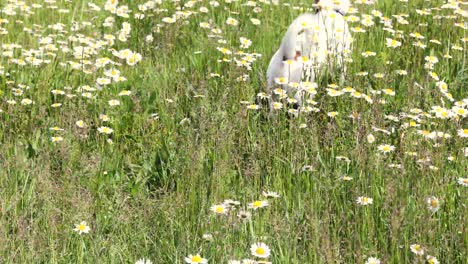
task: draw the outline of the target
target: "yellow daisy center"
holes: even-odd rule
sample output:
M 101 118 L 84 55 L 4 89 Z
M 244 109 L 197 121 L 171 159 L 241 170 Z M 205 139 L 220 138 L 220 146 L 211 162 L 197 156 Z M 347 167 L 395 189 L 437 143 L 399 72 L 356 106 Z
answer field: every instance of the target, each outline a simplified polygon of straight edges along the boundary
M 258 247 L 260 248 L 258 248 L 254 251 L 259 255 L 264 255 L 266 252 L 264 248 Z
M 202 258 L 201 257 L 197 255 L 198 256 L 193 256 L 191 259 L 193 262 L 200 263 L 202 262 Z
M 262 202 L 260 201 L 255 201 L 253 204 L 254 207 L 258 207 L 262 206 Z

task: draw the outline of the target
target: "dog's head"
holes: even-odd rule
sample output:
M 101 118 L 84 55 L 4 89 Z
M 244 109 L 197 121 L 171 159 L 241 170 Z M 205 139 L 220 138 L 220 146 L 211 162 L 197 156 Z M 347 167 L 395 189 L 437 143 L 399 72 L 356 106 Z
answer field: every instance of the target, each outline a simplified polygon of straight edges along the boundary
M 351 4 L 350 5 L 350 0 L 315 0 L 315 2 L 314 6 L 316 6 L 318 11 L 319 10 L 324 9 L 331 10 L 335 10 L 344 15 L 348 12 Z

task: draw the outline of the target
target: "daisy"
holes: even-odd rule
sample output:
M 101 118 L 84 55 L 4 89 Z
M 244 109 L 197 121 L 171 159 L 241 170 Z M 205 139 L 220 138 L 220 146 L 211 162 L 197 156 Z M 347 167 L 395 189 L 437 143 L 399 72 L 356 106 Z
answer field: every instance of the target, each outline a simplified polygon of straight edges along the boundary
M 152 261 L 151 260 L 142 258 L 142 259 L 137 260 L 135 263 L 136 264 L 152 264 Z
M 434 256 L 428 255 L 427 255 L 426 259 L 428 264 L 439 264 L 439 262 Z
M 208 263 L 207 259 L 203 258 L 198 254 L 196 255 L 189 255 L 189 256 L 185 258 L 185 262 L 189 264 L 196 264 L 201 263 L 203 264 Z
M 262 201 L 258 200 L 253 202 L 249 204 L 248 203 L 248 208 L 250 208 L 256 210 L 259 208 L 261 208 L 265 207 L 269 205 L 268 201 Z
M 63 141 L 63 137 L 59 136 L 55 136 L 57 137 L 51 137 L 51 141 L 54 142 L 58 142 Z
M 379 145 L 378 148 L 378 150 L 384 153 L 386 153 L 391 152 L 395 150 L 395 147 L 391 145 L 387 144 L 382 144 L 384 145 Z
M 97 84 L 102 85 L 107 85 L 111 83 L 111 79 L 107 78 L 98 78 L 96 81 Z
M 252 255 L 259 258 L 268 258 L 270 255 L 270 251 L 269 247 L 265 244 L 261 242 L 257 243 L 255 243 L 251 246 L 250 250 Z
M 257 110 L 261 107 L 260 106 L 255 104 L 251 104 L 247 106 L 247 109 L 252 110 Z
M 228 213 L 229 209 L 230 208 L 226 205 L 224 204 L 220 204 L 218 205 L 214 205 L 209 209 L 216 214 L 224 214 L 224 215 Z
M 126 96 L 131 95 L 132 92 L 127 90 L 124 90 L 118 93 L 120 94 L 117 95 L 122 96 Z
M 438 211 L 440 207 L 440 203 L 438 199 L 436 197 L 432 196 L 433 197 L 429 197 L 426 202 L 429 210 L 434 213 Z
M 435 64 L 439 62 L 437 61 L 439 61 L 437 57 L 433 56 L 426 56 L 425 59 L 426 61 L 432 64 Z
M 262 194 L 264 196 L 268 198 L 279 198 L 281 197 L 277 192 L 267 191 L 268 192 L 263 191 Z
M 466 187 L 467 185 L 468 187 L 468 178 L 459 178 L 458 181 L 459 184 Z
M 288 79 L 284 77 L 279 77 L 274 79 L 275 83 L 281 85 L 288 84 Z
M 102 126 L 98 128 L 98 130 L 100 133 L 111 134 L 113 131 L 114 130 L 110 128 L 105 126 Z
M 85 221 L 80 222 L 82 223 L 76 224 L 75 223 L 75 227 L 76 228 L 72 229 L 80 234 L 85 233 L 87 234 L 88 232 L 89 234 L 90 228 Z
M 365 263 L 366 264 L 380 264 L 380 260 L 376 258 L 373 257 L 369 257 Z
M 107 103 L 111 106 L 119 106 L 120 105 L 120 101 L 118 100 L 113 99 L 111 100 Z
M 240 202 L 238 201 L 233 200 L 229 199 L 227 199 L 223 201 L 223 204 L 227 206 L 239 206 L 240 204 Z
M 416 244 L 412 244 L 411 246 L 410 244 L 410 249 L 414 254 L 419 255 L 424 255 L 424 249 L 420 246 L 422 245 Z
M 213 239 L 213 235 L 209 233 L 205 233 L 207 234 L 203 234 L 202 237 L 204 240 L 208 241 L 212 241 Z
M 368 51 L 364 52 L 361 54 L 362 56 L 367 58 L 368 57 L 375 56 L 376 54 L 376 53 L 371 51 Z
M 387 47 L 396 48 L 401 46 L 401 42 L 398 41 L 390 38 L 388 38 L 386 39 L 387 43 Z
M 468 137 L 468 129 L 459 129 L 457 132 L 458 136 L 463 137 L 461 138 L 465 138 Z
M 252 23 L 252 24 L 256 25 L 260 25 L 261 23 L 261 21 L 255 18 L 251 18 L 250 20 Z
M 370 135 L 367 135 L 367 142 L 371 144 L 375 142 L 375 138 L 372 134 L 368 134 Z
M 395 95 L 395 91 L 391 90 L 393 89 L 386 88 L 388 89 L 383 89 L 382 92 L 388 95 L 393 96 Z
M 272 105 L 273 109 L 278 110 L 282 109 L 283 105 L 281 102 L 273 102 Z
M 244 220 L 245 221 L 250 219 L 251 217 L 251 213 L 246 211 L 240 211 L 237 215 L 237 216 L 240 220 Z
M 363 205 L 368 205 L 373 203 L 373 199 L 368 197 L 360 196 L 359 198 L 358 196 L 357 202 L 358 204 Z
M 237 20 L 233 18 L 229 17 L 226 21 L 226 24 L 233 26 L 237 26 L 239 24 L 238 20 Z

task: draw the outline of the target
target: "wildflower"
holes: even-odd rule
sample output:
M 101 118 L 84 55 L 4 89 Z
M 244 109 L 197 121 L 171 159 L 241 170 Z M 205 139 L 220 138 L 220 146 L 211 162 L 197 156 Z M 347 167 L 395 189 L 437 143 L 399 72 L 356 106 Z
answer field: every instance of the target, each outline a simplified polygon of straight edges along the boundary
M 209 241 L 213 240 L 213 235 L 208 233 L 207 234 L 203 234 L 202 237 L 204 240 Z
M 208 263 L 207 259 L 203 258 L 198 254 L 196 255 L 189 255 L 189 256 L 185 258 L 185 262 L 189 264 L 196 264 L 201 263 L 203 264 Z
M 386 39 L 387 43 L 387 47 L 396 48 L 401 46 L 401 42 L 398 41 L 393 39 L 388 38 Z
M 127 90 L 124 90 L 118 93 L 120 94 L 117 95 L 122 96 L 127 96 L 131 95 L 132 92 Z
M 100 120 L 104 122 L 106 122 L 110 120 L 110 118 L 105 114 L 100 114 L 99 117 Z
M 277 192 L 267 191 L 268 192 L 263 191 L 262 194 L 264 196 L 267 198 L 279 198 L 281 197 Z
M 375 136 L 374 138 L 373 134 L 368 134 L 367 137 L 367 142 L 371 144 L 375 142 Z
M 275 83 L 280 85 L 287 84 L 288 84 L 288 79 L 284 77 L 279 77 L 274 79 Z
M 377 73 L 373 75 L 375 78 L 379 78 L 380 79 L 385 77 L 385 74 L 381 73 Z
M 380 264 L 380 260 L 376 258 L 373 257 L 369 257 L 365 263 L 366 264 Z
M 424 39 L 425 37 L 419 33 L 417 32 L 413 33 L 410 33 L 410 36 L 417 39 Z
M 438 58 L 434 56 L 426 56 L 425 59 L 426 61 L 432 64 L 434 64 L 438 63 Z
M 382 92 L 386 94 L 391 96 L 395 96 L 395 91 L 391 90 L 393 89 L 386 88 L 388 89 L 383 89 Z
M 407 71 L 405 70 L 398 70 L 395 72 L 399 75 L 407 75 Z
M 438 264 L 440 263 L 434 256 L 428 255 L 427 255 L 426 259 L 428 264 Z
M 54 136 L 56 137 L 51 137 L 51 141 L 54 142 L 58 142 L 63 141 L 63 137 L 59 136 Z
M 259 258 L 268 258 L 270 255 L 270 251 L 269 247 L 265 244 L 261 242 L 257 243 L 255 243 L 251 246 L 250 250 L 252 255 Z
M 457 132 L 458 136 L 464 138 L 468 137 L 468 129 L 461 129 L 457 130 Z
M 340 178 L 344 181 L 351 181 L 353 178 L 349 176 L 343 176 Z
M 327 88 L 327 94 L 332 97 L 335 97 L 340 96 L 344 94 L 344 92 L 340 90 L 336 90 L 331 88 Z
M 371 51 L 365 51 L 367 52 L 363 52 L 362 55 L 362 56 L 367 58 L 368 57 L 375 56 L 376 54 L 376 53 Z
M 252 110 L 257 110 L 261 107 L 260 106 L 255 104 L 251 104 L 247 106 L 247 109 Z
M 209 209 L 212 211 L 216 214 L 227 214 L 229 210 L 228 208 L 229 207 L 224 204 L 220 204 L 218 205 L 214 205 Z
M 468 187 L 468 178 L 459 178 L 458 180 L 458 184 L 459 184 L 466 187 L 467 185 Z
M 250 21 L 251 19 L 252 24 L 256 25 L 260 25 L 261 23 L 261 21 L 255 18 L 251 18 Z
M 252 43 L 252 41 L 246 38 L 242 37 L 240 37 L 241 48 L 246 49 L 250 47 Z
M 361 71 L 355 74 L 358 76 L 367 76 L 368 74 L 369 73 L 365 71 Z
M 135 65 L 142 60 L 142 55 L 138 53 L 131 53 L 126 59 L 126 63 L 131 66 L 133 66 Z
M 237 215 L 237 216 L 240 220 L 244 220 L 245 221 L 250 219 L 251 217 L 251 213 L 246 211 L 240 211 Z
M 110 128 L 105 126 L 102 126 L 98 128 L 98 130 L 100 133 L 111 134 L 113 131 L 114 130 Z
M 152 264 L 152 262 L 148 259 L 143 259 L 143 258 L 138 260 L 134 263 L 137 264 Z
M 89 233 L 90 229 L 90 228 L 85 221 L 80 222 L 79 224 L 75 224 L 75 228 L 73 230 L 79 233 L 79 234 L 86 233 L 86 234 Z
M 107 78 L 98 78 L 96 81 L 97 84 L 102 85 L 107 85 L 111 83 L 111 79 Z
M 419 255 L 424 255 L 424 249 L 420 246 L 422 245 L 416 244 L 412 244 L 411 246 L 410 244 L 410 249 L 414 254 Z
M 272 105 L 273 109 L 277 110 L 282 109 L 283 105 L 281 102 L 273 102 Z
M 248 203 L 248 208 L 250 208 L 256 210 L 259 208 L 261 208 L 265 207 L 269 205 L 268 201 L 262 201 L 258 200 L 253 202 L 249 204 Z
M 227 206 L 236 206 L 240 205 L 240 202 L 239 201 L 235 201 L 230 199 L 227 199 L 223 201 L 223 204 Z
M 230 17 L 226 20 L 226 24 L 233 26 L 237 26 L 239 24 L 238 20 L 235 19 L 231 17 Z
M 33 103 L 34 102 L 30 99 L 27 98 L 23 99 L 21 101 L 22 106 L 23 105 L 29 105 Z
M 327 113 L 328 116 L 332 118 L 336 117 L 339 113 L 335 111 Z
M 384 152 L 382 153 L 386 153 L 391 152 L 395 150 L 395 147 L 391 145 L 387 144 L 382 144 L 384 145 L 379 145 L 378 148 L 378 150 Z
M 358 196 L 357 203 L 360 205 L 368 205 L 373 203 L 373 199 L 368 197 L 360 196 L 359 198 Z
M 118 100 L 113 99 L 111 100 L 107 103 L 111 106 L 119 106 L 120 105 L 120 101 Z
M 433 197 L 429 197 L 426 202 L 429 210 L 434 213 L 438 211 L 440 207 L 440 203 L 438 199 L 436 197 L 432 196 Z

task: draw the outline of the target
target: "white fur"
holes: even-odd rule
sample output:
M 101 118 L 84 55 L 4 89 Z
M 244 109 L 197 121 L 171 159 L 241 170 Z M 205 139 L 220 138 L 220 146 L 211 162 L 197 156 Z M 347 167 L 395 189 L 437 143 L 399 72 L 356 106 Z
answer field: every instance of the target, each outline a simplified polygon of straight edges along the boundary
M 319 71 L 326 65 L 332 65 L 343 66 L 344 52 L 350 49 L 351 43 L 351 39 L 346 21 L 342 15 L 348 11 L 349 5 L 349 1 L 341 0 L 340 5 L 334 6 L 332 0 L 322 0 L 318 3 L 320 10 L 315 14 L 302 14 L 292 22 L 287 31 L 278 50 L 273 56 L 270 62 L 267 72 L 267 89 L 270 94 L 274 88 L 284 88 L 290 96 L 294 96 L 298 103 L 302 105 L 302 93 L 300 88 L 295 91 L 287 85 L 280 85 L 275 82 L 276 78 L 283 77 L 288 79 L 289 83 L 293 82 L 298 83 L 302 81 L 315 81 L 315 75 Z M 310 58 L 308 63 L 304 63 L 297 61 L 290 65 L 284 62 L 294 60 L 296 55 L 296 51 L 300 51 L 302 57 Z

